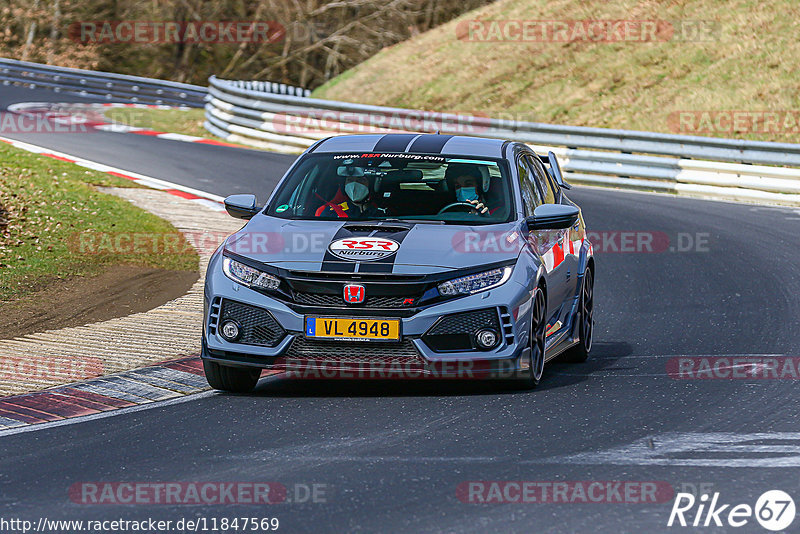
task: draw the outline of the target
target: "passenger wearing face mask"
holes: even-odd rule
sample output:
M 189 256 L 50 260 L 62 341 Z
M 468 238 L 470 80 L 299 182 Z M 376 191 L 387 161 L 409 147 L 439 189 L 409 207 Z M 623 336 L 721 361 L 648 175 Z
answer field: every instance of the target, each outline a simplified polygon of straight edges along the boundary
M 326 217 L 337 216 L 341 218 L 369 218 L 382 216 L 386 214 L 372 202 L 370 182 L 366 176 L 349 176 L 345 180 L 343 185 L 332 200 L 320 207 L 315 214 L 319 217 Z

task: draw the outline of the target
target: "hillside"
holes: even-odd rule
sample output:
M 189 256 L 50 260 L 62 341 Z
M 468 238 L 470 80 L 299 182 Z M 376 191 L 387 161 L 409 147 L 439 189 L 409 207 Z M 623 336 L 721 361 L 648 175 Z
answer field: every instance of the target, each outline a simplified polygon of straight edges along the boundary
M 42 2 L 38 0 L 4 0 L 0 12 L 0 56 L 69 67 L 85 68 L 173 80 L 204 85 L 211 74 L 224 78 L 269 80 L 312 88 L 366 59 L 382 48 L 434 27 L 492 0 L 306 0 L 300 3 L 281 0 L 214 0 L 165 0 L 151 1 L 129 0 L 57 0 Z
M 800 4 L 791 0 L 671 1 L 629 1 L 589 5 L 579 0 L 500 0 L 381 52 L 314 91 L 314 97 L 442 111 L 483 112 L 495 116 L 554 123 L 794 142 L 800 142 L 800 42 L 796 34 L 796 22 L 800 16 Z M 633 29 L 627 34 L 610 30 L 608 40 L 593 42 L 581 34 L 590 20 L 633 20 Z M 546 21 L 527 34 L 529 40 L 521 43 L 521 33 L 504 21 L 533 21 Z M 568 28 L 568 38 L 556 31 L 559 23 Z M 645 23 L 656 21 L 656 31 L 647 33 Z M 637 30 L 651 39 L 636 40 Z M 730 111 L 757 113 L 734 116 Z

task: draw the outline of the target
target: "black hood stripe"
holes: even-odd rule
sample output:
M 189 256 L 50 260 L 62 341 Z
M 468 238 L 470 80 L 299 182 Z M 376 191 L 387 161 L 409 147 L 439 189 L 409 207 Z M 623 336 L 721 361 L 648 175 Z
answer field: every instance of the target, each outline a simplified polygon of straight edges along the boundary
M 329 248 L 326 248 L 321 268 L 322 272 L 354 272 L 356 267 L 356 263 L 345 261 L 337 257 L 330 252 Z M 332 238 L 331 243 L 341 238 L 350 237 L 354 234 L 345 228 L 343 224 Z
M 392 273 L 397 256 L 400 252 L 399 250 L 394 254 L 373 262 L 361 262 L 358 269 L 359 273 Z M 373 233 L 373 237 L 382 237 L 392 239 L 402 245 L 403 240 L 410 232 L 414 225 L 412 224 L 407 230 L 401 231 L 378 231 Z
M 415 153 L 440 154 L 444 146 L 453 136 L 451 135 L 434 135 L 431 134 L 418 137 L 408 149 L 408 152 Z
M 376 144 L 373 150 L 376 152 L 404 152 L 411 141 L 416 138 L 420 134 L 385 134 Z

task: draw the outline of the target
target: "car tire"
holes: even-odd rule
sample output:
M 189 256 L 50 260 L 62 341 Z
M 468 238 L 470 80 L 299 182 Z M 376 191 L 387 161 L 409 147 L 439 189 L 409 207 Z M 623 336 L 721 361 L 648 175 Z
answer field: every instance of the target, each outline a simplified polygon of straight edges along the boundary
M 576 327 L 579 338 L 579 342 L 564 353 L 563 361 L 571 363 L 582 363 L 587 360 L 592 347 L 593 329 L 593 269 L 587 268 L 584 274 L 578 306 L 578 310 L 575 316 L 577 325 Z
M 532 299 L 531 322 L 529 340 L 530 349 L 528 359 L 528 369 L 520 369 L 514 385 L 521 390 L 529 390 L 535 388 L 540 383 L 544 369 L 545 355 L 546 311 L 546 301 L 544 293 L 541 287 L 536 287 Z
M 261 369 L 256 369 L 233 367 L 221 365 L 213 361 L 203 360 L 203 366 L 205 375 L 208 383 L 213 389 L 238 393 L 247 393 L 252 391 L 255 387 L 260 377 Z

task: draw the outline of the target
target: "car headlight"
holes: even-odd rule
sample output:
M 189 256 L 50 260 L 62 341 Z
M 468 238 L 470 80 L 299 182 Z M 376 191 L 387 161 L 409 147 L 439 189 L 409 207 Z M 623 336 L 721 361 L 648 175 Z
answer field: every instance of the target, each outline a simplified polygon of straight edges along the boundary
M 228 257 L 223 257 L 223 271 L 227 277 L 241 284 L 251 287 L 268 290 L 276 290 L 280 284 L 280 279 L 274 276 L 243 264 Z
M 458 278 L 444 282 L 438 285 L 438 290 L 441 295 L 448 296 L 471 294 L 491 289 L 499 286 L 506 282 L 510 277 L 513 270 L 513 266 L 508 266 Z

